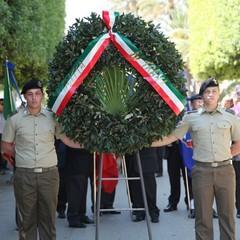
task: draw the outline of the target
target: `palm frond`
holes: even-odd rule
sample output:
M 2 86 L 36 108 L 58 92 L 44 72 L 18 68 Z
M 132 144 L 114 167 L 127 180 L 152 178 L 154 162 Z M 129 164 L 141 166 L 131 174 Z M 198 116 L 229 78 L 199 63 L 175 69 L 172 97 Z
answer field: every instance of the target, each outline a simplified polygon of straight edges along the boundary
M 96 93 L 101 103 L 103 109 L 113 115 L 119 114 L 123 114 L 127 113 L 130 109 L 130 105 L 133 106 L 135 101 L 136 95 L 132 94 L 134 90 L 133 84 L 130 83 L 130 79 L 127 76 L 124 70 L 116 66 L 112 67 L 105 67 L 102 72 L 101 76 L 96 79 Z M 131 104 L 130 103 L 131 100 Z

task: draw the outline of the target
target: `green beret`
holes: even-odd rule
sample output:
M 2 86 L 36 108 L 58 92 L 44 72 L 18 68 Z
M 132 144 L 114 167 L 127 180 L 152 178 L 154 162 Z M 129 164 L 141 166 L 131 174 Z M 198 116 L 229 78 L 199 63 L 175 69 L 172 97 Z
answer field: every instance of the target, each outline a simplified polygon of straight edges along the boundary
M 41 89 L 41 90 L 43 89 L 43 85 L 41 81 L 38 79 L 32 78 L 34 79 L 32 79 L 26 83 L 25 84 L 22 89 L 21 94 L 25 94 L 27 90 L 32 89 Z

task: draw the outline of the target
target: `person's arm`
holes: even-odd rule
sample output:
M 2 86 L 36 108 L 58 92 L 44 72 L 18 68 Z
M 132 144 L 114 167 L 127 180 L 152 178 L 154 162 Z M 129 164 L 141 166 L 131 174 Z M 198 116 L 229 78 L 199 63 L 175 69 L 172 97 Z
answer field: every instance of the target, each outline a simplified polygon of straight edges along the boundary
M 61 139 L 62 142 L 66 145 L 72 148 L 84 148 L 83 145 L 73 141 L 73 140 L 66 136 L 66 135 L 63 130 L 63 129 L 59 123 L 57 121 L 56 126 L 56 136 L 55 134 L 56 139 Z
M 11 157 L 15 158 L 15 147 L 14 143 L 9 142 L 1 141 L 1 148 L 3 152 L 9 154 Z
M 172 143 L 173 142 L 174 142 L 179 139 L 175 136 L 171 134 L 168 136 L 163 137 L 162 141 L 161 139 L 157 141 L 152 143 L 152 147 L 158 147 L 167 145 Z
M 231 155 L 234 156 L 240 153 L 240 140 L 236 141 L 235 140 L 234 144 L 231 145 Z
M 60 138 L 64 144 L 72 148 L 84 148 L 83 145 L 76 142 L 75 142 L 71 139 L 65 135 L 60 135 Z

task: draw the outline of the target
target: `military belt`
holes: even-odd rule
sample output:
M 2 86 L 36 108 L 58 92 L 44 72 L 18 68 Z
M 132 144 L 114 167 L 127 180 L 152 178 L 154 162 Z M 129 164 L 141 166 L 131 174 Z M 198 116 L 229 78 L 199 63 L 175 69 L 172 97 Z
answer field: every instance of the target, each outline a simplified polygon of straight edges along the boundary
M 58 168 L 55 166 L 47 168 L 39 168 L 41 167 L 35 168 L 18 168 L 17 166 L 16 170 L 20 171 L 29 172 L 38 173 L 47 172 Z
M 196 166 L 207 167 L 214 167 L 212 168 L 223 166 L 232 164 L 232 160 L 230 159 L 226 160 L 217 162 L 204 162 L 196 161 Z

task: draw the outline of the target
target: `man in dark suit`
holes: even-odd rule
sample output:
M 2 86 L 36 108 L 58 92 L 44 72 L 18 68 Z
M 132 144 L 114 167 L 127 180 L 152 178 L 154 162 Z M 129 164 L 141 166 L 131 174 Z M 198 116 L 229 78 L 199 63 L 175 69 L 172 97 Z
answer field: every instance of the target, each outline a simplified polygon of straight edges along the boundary
M 157 169 L 157 148 L 152 147 L 150 148 L 144 148 L 140 150 L 140 156 L 146 193 L 147 200 L 149 213 L 153 223 L 159 223 L 159 213 L 160 211 L 156 204 L 157 200 L 157 186 L 156 182 L 155 173 Z M 141 186 L 140 180 L 129 180 L 130 195 L 133 208 L 144 208 L 144 204 Z M 128 177 L 139 177 L 139 171 L 137 163 L 136 154 L 130 155 L 126 154 L 125 159 L 126 157 L 126 161 L 127 171 Z M 137 222 L 145 219 L 145 211 L 134 211 L 135 217 L 133 221 Z
M 66 176 L 65 170 L 66 154 L 66 146 L 60 139 L 56 139 L 55 142 L 55 146 L 57 155 L 58 163 L 57 165 L 59 173 L 59 180 L 60 178 L 59 186 L 58 199 L 57 208 L 58 218 L 63 219 L 66 217 L 65 210 L 66 210 L 67 198 Z
M 177 210 L 177 206 L 179 202 L 180 198 L 181 190 L 181 174 L 183 177 L 185 189 L 185 196 L 184 200 L 188 208 L 188 199 L 187 195 L 186 178 L 183 163 L 182 158 L 179 147 L 178 141 L 177 141 L 170 144 L 172 145 L 167 145 L 165 148 L 166 154 L 165 156 L 167 160 L 167 168 L 169 177 L 170 187 L 170 194 L 168 198 L 168 204 L 166 208 L 165 207 L 164 212 L 169 212 Z M 190 200 L 193 199 L 192 188 L 190 185 L 189 190 Z
M 66 146 L 66 163 L 65 168 L 66 166 L 67 182 L 67 196 L 68 206 L 67 215 L 67 219 L 69 223 L 69 227 L 76 228 L 85 228 L 87 224 L 91 224 L 95 222 L 86 215 L 87 202 L 86 204 L 87 199 L 88 179 L 92 179 L 93 173 L 93 154 L 89 152 L 89 151 L 85 149 L 81 149 L 73 148 Z

